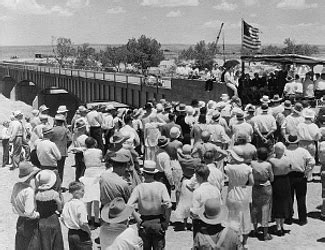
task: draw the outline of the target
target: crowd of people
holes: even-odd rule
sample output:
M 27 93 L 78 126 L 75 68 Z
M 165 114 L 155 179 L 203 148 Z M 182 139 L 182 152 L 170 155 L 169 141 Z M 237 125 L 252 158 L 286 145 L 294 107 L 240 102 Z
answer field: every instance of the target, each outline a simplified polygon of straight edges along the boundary
M 241 99 L 222 94 L 220 101 L 209 100 L 208 102 L 193 100 L 190 105 L 174 102 L 150 100 L 140 109 L 116 109 L 112 106 L 96 106 L 89 110 L 84 106 L 79 107 L 69 125 L 67 121 L 67 106 L 60 106 L 54 118 L 48 115 L 48 108 L 44 105 L 32 112 L 33 116 L 23 121 L 23 113 L 15 110 L 10 122 L 5 122 L 3 131 L 4 167 L 12 158 L 11 169 L 19 168 L 19 182 L 14 185 L 11 197 L 12 208 L 18 215 L 16 238 L 16 249 L 64 249 L 64 245 L 60 220 L 68 229 L 69 249 L 92 249 L 91 230 L 100 227 L 100 236 L 94 241 L 104 249 L 164 249 L 166 229 L 172 224 L 179 230 L 191 230 L 193 234 L 193 249 L 249 249 L 248 236 L 270 240 L 269 223 L 276 221 L 276 235 L 282 237 L 288 232 L 283 224 L 292 224 L 294 212 L 293 199 L 297 199 L 298 223 L 302 226 L 308 223 L 306 206 L 307 182 L 313 180 L 313 168 L 317 162 L 325 169 L 325 112 L 315 110 L 314 100 L 288 95 L 283 99 L 278 93 L 271 98 L 266 95 L 261 96 L 258 107 L 250 103 L 243 108 Z M 75 179 L 67 188 L 62 186 L 68 153 L 74 154 Z M 68 190 L 73 198 L 64 204 L 62 194 Z M 322 218 L 325 218 L 325 193 L 323 193 Z M 323 190 L 325 185 L 325 175 L 321 174 Z M 172 210 L 175 218 L 171 221 Z

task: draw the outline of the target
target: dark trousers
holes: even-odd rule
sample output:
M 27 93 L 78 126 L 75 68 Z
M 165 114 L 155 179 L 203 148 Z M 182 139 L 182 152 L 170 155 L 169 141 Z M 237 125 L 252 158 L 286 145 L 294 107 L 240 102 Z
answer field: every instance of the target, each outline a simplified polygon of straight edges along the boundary
M 105 155 L 109 147 L 110 143 L 110 139 L 113 135 L 114 133 L 114 129 L 106 129 L 103 131 L 105 142 L 103 155 Z
M 164 227 L 164 220 L 161 214 L 156 216 L 141 216 L 142 222 L 140 226 L 139 235 L 142 238 L 143 242 L 143 249 L 146 250 L 161 250 L 165 248 L 165 236 L 166 224 Z
M 9 139 L 2 139 L 3 153 L 3 161 L 2 166 L 5 167 L 8 163 L 9 165 Z
M 205 91 L 212 91 L 213 87 L 213 81 L 214 80 L 210 79 L 206 81 L 205 86 Z
M 72 250 L 92 250 L 92 242 L 90 237 L 88 233 L 80 229 L 78 230 L 73 229 L 69 229 L 68 233 L 68 237 L 69 249 Z
M 38 224 L 38 220 L 36 219 L 30 219 L 26 217 L 19 217 L 16 226 L 15 246 L 15 250 L 32 250 L 38 247 L 38 246 L 34 244 L 37 243 L 36 235 L 37 235 Z
M 78 181 L 79 181 L 79 178 L 84 175 L 84 174 L 86 167 L 84 162 L 83 153 L 81 152 L 79 152 L 75 154 L 75 168 L 76 166 L 75 175 L 75 180 Z
M 99 149 L 103 151 L 104 149 L 102 137 L 102 131 L 101 127 L 90 127 L 89 135 L 94 138 L 97 141 L 97 145 Z
M 307 179 L 304 175 L 304 173 L 298 172 L 291 172 L 289 174 L 291 190 L 292 202 L 294 201 L 294 195 L 296 196 L 298 211 L 298 215 L 299 221 L 305 221 L 307 218 L 306 200 L 307 188 Z
M 67 156 L 62 156 L 60 160 L 57 161 L 57 168 L 59 176 L 62 182 L 63 182 L 64 170 L 65 163 L 66 157 Z

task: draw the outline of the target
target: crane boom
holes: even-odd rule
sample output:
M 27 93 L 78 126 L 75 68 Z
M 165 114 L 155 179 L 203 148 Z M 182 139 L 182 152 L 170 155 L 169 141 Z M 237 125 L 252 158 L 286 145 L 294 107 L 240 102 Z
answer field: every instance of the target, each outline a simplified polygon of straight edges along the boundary
M 224 23 L 221 23 L 221 26 L 217 36 L 216 45 L 217 47 L 218 43 L 220 36 Z

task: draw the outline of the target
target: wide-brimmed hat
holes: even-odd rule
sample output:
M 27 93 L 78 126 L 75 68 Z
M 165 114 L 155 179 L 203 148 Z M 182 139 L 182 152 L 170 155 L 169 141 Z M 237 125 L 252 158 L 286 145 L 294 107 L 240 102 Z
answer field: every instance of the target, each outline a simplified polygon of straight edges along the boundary
M 219 224 L 223 221 L 224 221 L 226 217 L 226 213 L 224 208 L 222 205 L 221 200 L 216 198 L 211 198 L 213 199 L 208 199 L 199 211 L 198 214 L 200 220 L 207 224 L 211 225 L 215 225 Z
M 76 120 L 75 124 L 75 128 L 78 129 L 85 128 L 86 127 L 86 123 L 84 119 L 82 118 L 80 118 Z
M 156 106 L 157 113 L 158 112 L 162 112 L 164 109 L 162 104 L 161 103 L 157 103 Z
M 113 153 L 108 156 L 108 160 L 112 162 L 123 163 L 127 163 L 131 161 L 130 156 L 127 155 L 119 152 L 115 152 L 117 153 Z
M 55 115 L 54 119 L 58 121 L 66 121 L 65 115 L 61 113 L 59 113 Z
M 171 103 L 170 102 L 166 102 L 164 105 L 164 110 L 167 110 L 172 108 L 173 107 Z
M 213 111 L 211 119 L 215 121 L 218 121 L 221 115 L 219 111 L 218 110 L 214 110 L 216 111 Z
M 269 96 L 265 95 L 264 94 L 260 100 L 261 103 L 270 103 L 271 101 L 269 98 Z
M 241 110 L 236 112 L 236 116 L 237 120 L 244 120 L 245 115 L 244 111 Z
M 151 160 L 145 160 L 143 164 L 143 168 L 141 168 L 141 171 L 146 173 L 149 174 L 154 174 L 160 171 L 156 168 L 156 162 Z
M 218 102 L 216 105 L 216 109 L 220 111 L 224 109 L 226 107 L 226 103 L 224 102 Z
M 181 112 L 185 112 L 186 110 L 186 105 L 183 103 L 179 104 L 176 108 L 176 111 Z
M 225 102 L 228 101 L 230 98 L 228 94 L 222 94 L 220 98 L 223 99 L 221 100 Z
M 186 113 L 189 115 L 193 115 L 194 113 L 194 108 L 191 106 L 187 106 L 186 109 Z
M 182 153 L 186 155 L 190 155 L 192 150 L 192 149 L 191 145 L 188 144 L 184 144 L 186 145 L 183 145 L 182 149 Z
M 46 170 L 42 170 L 36 175 L 36 179 L 37 185 L 39 190 L 46 190 L 50 189 L 55 185 L 57 178 L 55 173 L 51 170 L 45 169 Z
M 238 162 L 243 162 L 244 160 L 244 158 L 243 158 L 233 150 L 228 150 L 229 156 L 233 157 L 232 158 Z
M 41 113 L 47 110 L 49 110 L 49 108 L 44 104 L 40 106 L 39 109 L 40 114 Z
M 287 137 L 287 143 L 294 144 L 298 143 L 299 141 L 299 140 L 298 136 L 290 135 Z
M 284 79 L 288 82 L 293 81 L 295 79 L 293 77 L 289 75 L 290 76 L 288 76 Z
M 256 109 L 254 105 L 250 104 L 248 104 L 245 109 L 247 112 L 255 112 Z
M 288 110 L 292 110 L 292 104 L 290 100 L 287 100 L 283 103 L 284 109 Z
M 39 119 L 40 121 L 44 120 L 48 120 L 49 116 L 48 118 L 48 115 L 42 114 L 39 115 Z
M 111 224 L 115 224 L 128 220 L 128 219 L 131 215 L 134 209 L 133 207 L 126 205 L 126 204 L 123 198 L 119 197 L 115 198 L 111 202 L 106 204 L 103 208 L 101 212 L 101 217 L 104 222 Z
M 14 117 L 23 116 L 23 115 L 22 111 L 18 110 L 17 110 L 13 112 L 13 115 Z
M 198 107 L 201 108 L 206 106 L 206 103 L 203 101 L 199 101 L 198 103 Z
M 42 128 L 42 134 L 45 135 L 52 133 L 53 133 L 53 127 L 49 125 L 45 126 Z
M 122 143 L 130 138 L 130 136 L 125 134 L 125 135 L 120 132 L 115 132 L 113 136 L 110 139 L 110 143 Z
M 30 163 L 31 162 L 25 161 L 23 161 L 19 163 L 19 176 L 18 176 L 21 182 L 24 182 L 33 176 L 37 174 L 41 170 Z
M 79 112 L 86 112 L 89 110 L 84 106 L 79 106 L 78 109 Z
M 175 126 L 171 128 L 170 131 L 170 138 L 175 139 L 179 138 L 181 134 L 181 133 L 180 129 L 177 127 Z
M 271 99 L 271 102 L 275 103 L 280 102 L 284 99 L 283 98 L 279 98 L 281 97 L 277 94 L 273 96 L 273 99 Z
M 168 144 L 170 140 L 168 140 L 170 139 L 164 136 L 160 136 L 158 139 L 158 146 L 162 148 L 166 147 Z
M 62 113 L 65 113 L 69 111 L 66 106 L 67 105 L 60 105 L 57 110 L 58 115 L 59 114 Z
M 296 103 L 294 106 L 293 111 L 298 114 L 301 114 L 302 110 L 303 112 L 303 107 L 301 103 Z
M 303 115 L 305 119 L 314 119 L 314 115 L 315 115 L 313 111 L 312 110 L 308 110 L 308 108 L 304 113 Z
M 147 102 L 144 106 L 145 111 L 146 110 L 151 109 L 153 108 L 153 104 L 151 102 Z

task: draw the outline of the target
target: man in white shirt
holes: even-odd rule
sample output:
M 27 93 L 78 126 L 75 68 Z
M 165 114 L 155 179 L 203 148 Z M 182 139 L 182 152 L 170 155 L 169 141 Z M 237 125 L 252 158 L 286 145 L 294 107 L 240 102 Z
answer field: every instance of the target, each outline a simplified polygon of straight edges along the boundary
M 291 96 L 295 95 L 295 84 L 293 78 L 290 76 L 289 75 L 286 79 L 287 83 L 285 84 L 284 89 L 283 91 L 285 96 Z
M 22 152 L 24 137 L 24 130 L 22 122 L 23 117 L 23 113 L 20 111 L 15 111 L 13 114 L 15 118 L 16 119 L 11 122 L 10 136 L 9 143 L 12 144 L 13 148 L 12 159 L 12 166 L 10 169 L 12 170 L 19 167 L 18 166 L 18 165 L 21 160 L 21 156 Z
M 115 109 L 113 105 L 108 105 L 105 110 L 105 111 L 102 116 L 102 127 L 104 135 L 105 143 L 104 148 L 104 152 L 107 152 L 110 142 L 109 143 L 111 137 L 114 133 L 114 121 L 113 112 L 115 112 Z
M 307 210 L 306 205 L 307 183 L 307 178 L 308 174 L 313 168 L 315 164 L 315 160 L 310 154 L 307 150 L 301 147 L 298 147 L 299 140 L 297 136 L 291 136 L 291 134 L 288 138 L 288 142 L 289 144 L 285 153 L 285 154 L 289 159 L 291 163 L 291 171 L 289 174 L 291 189 L 292 202 L 294 199 L 294 193 L 296 196 L 298 211 L 299 224 L 303 225 L 307 224 Z M 289 224 L 292 222 L 292 217 L 288 220 Z
M 97 142 L 97 147 L 103 151 L 104 149 L 102 137 L 102 132 L 101 128 L 102 124 L 102 118 L 100 114 L 96 109 L 96 107 L 95 107 L 88 113 L 87 113 L 86 117 L 89 127 L 89 135 L 94 138 Z
M 295 81 L 293 83 L 294 88 L 296 96 L 297 97 L 302 97 L 303 93 L 303 85 L 300 79 L 300 77 L 297 73 L 295 76 Z

